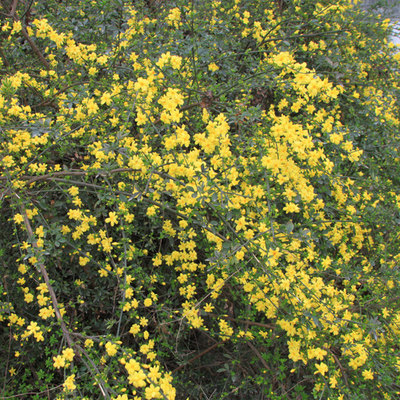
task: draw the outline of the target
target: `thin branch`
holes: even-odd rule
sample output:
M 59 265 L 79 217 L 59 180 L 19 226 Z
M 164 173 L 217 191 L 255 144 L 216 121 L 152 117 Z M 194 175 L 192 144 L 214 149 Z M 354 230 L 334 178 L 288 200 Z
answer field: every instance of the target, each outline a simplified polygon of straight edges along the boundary
M 10 15 L 13 19 L 14 17 L 15 16 L 18 3 L 19 0 L 13 0 L 12 6 L 10 11 Z
M 13 326 L 10 323 L 9 326 L 9 338 L 8 351 L 6 364 L 5 369 L 4 379 L 2 392 L 4 393 L 5 391 L 6 383 L 7 379 L 8 367 L 10 359 L 11 349 L 11 344 L 13 339 L 11 327 Z
M 70 170 L 58 171 L 52 172 L 44 175 L 34 176 L 26 175 L 17 178 L 20 180 L 27 180 L 28 185 L 34 182 L 44 180 L 50 180 L 55 177 L 70 176 L 84 176 L 93 171 L 85 171 L 77 169 L 72 169 Z M 129 168 L 117 168 L 101 173 L 98 174 L 102 176 L 110 175 L 115 173 L 132 172 L 136 172 L 140 171 L 135 169 Z M 164 172 L 153 171 L 153 173 L 163 176 L 166 175 Z M 0 180 L 8 180 L 8 177 L 4 176 L 0 176 Z
M 42 276 L 45 282 L 51 298 L 56 317 L 59 322 L 64 336 L 70 348 L 74 348 L 74 342 L 70 335 L 68 330 L 62 317 L 59 307 L 57 298 L 54 290 L 52 286 L 45 266 L 38 256 L 38 266 L 40 270 Z M 25 208 L 22 204 L 20 207 L 20 211 L 24 219 L 24 224 L 30 240 L 35 250 L 39 252 L 40 250 L 35 239 L 33 231 L 28 217 Z
M 339 367 L 339 368 L 341 372 L 346 386 L 348 387 L 348 382 L 346 373 L 344 368 L 338 358 L 333 352 L 330 348 L 326 348 L 325 346 L 322 346 L 322 348 L 328 351 L 333 357 L 335 361 Z
M 27 41 L 31 47 L 34 52 L 40 60 L 47 70 L 48 70 L 52 69 L 49 63 L 43 55 L 35 43 L 29 35 L 24 26 L 23 25 L 21 31 L 24 37 Z M 18 18 L 14 17 L 14 20 L 18 21 Z
M 32 6 L 33 2 L 33 0 L 30 0 L 30 2 L 28 6 L 21 16 L 20 19 L 22 20 L 25 16 L 30 10 Z
M 88 354 L 81 346 L 77 345 L 76 347 L 78 348 L 81 353 L 81 354 L 85 355 L 93 369 L 93 371 L 90 367 L 83 357 L 82 356 L 82 361 L 91 373 L 99 387 L 102 394 L 105 399 L 109 399 L 110 397 L 106 383 L 100 378 L 101 374 L 95 363 L 93 361 Z M 112 391 L 114 395 L 116 393 L 115 392 L 110 388 Z M 96 374 L 93 373 L 94 370 Z
M 31 108 L 37 108 L 45 106 L 51 105 L 57 97 L 59 95 L 63 93 L 67 90 L 75 86 L 84 85 L 90 82 L 88 81 L 79 81 L 66 86 L 59 90 L 54 94 L 52 98 L 44 100 L 42 102 L 31 106 Z
M 227 319 L 233 322 L 240 324 L 245 324 L 251 326 L 256 326 L 265 328 L 272 329 L 276 328 L 276 326 L 271 324 L 267 324 L 255 322 L 248 320 L 239 320 L 232 317 L 227 316 L 223 316 L 223 318 Z M 212 313 L 208 313 L 207 315 L 213 316 L 217 317 L 217 315 Z
M 80 181 L 72 181 L 60 178 L 57 176 L 84 176 L 88 174 L 88 171 L 72 170 L 68 171 L 59 171 L 37 177 L 27 176 L 20 177 L 21 180 L 28 180 L 27 185 L 39 181 L 55 181 L 98 189 L 106 189 L 102 186 Z M 177 211 L 170 207 L 166 206 L 166 205 L 144 197 L 141 198 L 143 200 L 149 203 L 165 209 L 184 219 L 188 219 L 188 216 Z M 224 241 L 228 241 L 228 239 L 219 233 L 199 221 L 196 224 L 212 233 Z M 104 175 L 121 172 L 135 172 L 136 170 L 128 168 L 118 168 L 99 175 Z M 121 194 L 126 196 L 130 196 L 129 200 L 133 200 L 136 196 L 129 192 L 117 190 L 115 190 L 113 194 Z M 8 188 L 2 192 L 0 198 L 2 198 L 11 192 L 12 189 Z M 9 177 L 0 176 L 0 181 L 9 179 Z M 164 174 L 156 171 L 154 173 L 164 176 Z
M 16 14 L 16 9 L 18 1 L 19 0 L 14 0 L 11 9 L 10 13 L 5 16 L 10 17 L 16 22 L 21 22 L 21 30 L 22 34 L 29 44 L 33 51 L 37 56 L 46 69 L 50 70 L 51 66 L 33 40 L 29 35 L 26 29 L 22 24 L 22 23 Z
M 38 265 L 51 297 L 54 311 L 59 322 L 64 336 L 70 348 L 74 348 L 82 362 L 87 366 L 91 372 L 91 369 L 85 360 L 82 356 L 82 353 L 84 353 L 88 359 L 93 369 L 98 375 L 100 374 L 96 366 L 84 350 L 79 346 L 75 344 L 67 328 L 63 319 L 59 308 L 58 301 L 53 288 L 51 285 L 49 277 L 46 269 L 43 263 L 41 262 L 38 256 L 39 260 Z M 25 207 L 22 204 L 20 207 L 21 214 L 23 215 L 25 227 L 28 233 L 29 238 L 34 248 L 39 251 L 29 219 L 27 215 Z M 109 399 L 109 395 L 104 382 L 96 378 L 96 375 L 93 375 L 97 382 L 105 399 Z
M 264 368 L 271 372 L 271 369 L 266 362 L 259 351 L 258 350 L 249 340 L 247 343 L 247 344 L 253 352 L 259 359 L 262 364 L 263 364 Z
M 50 391 L 53 391 L 63 387 L 63 384 L 59 384 L 61 385 L 56 386 L 46 390 L 47 391 L 35 392 L 27 392 L 5 397 L 0 397 L 0 400 L 4 400 L 13 399 L 21 397 L 30 396 L 36 396 L 47 393 Z
M 189 364 L 200 358 L 214 349 L 224 342 L 222 341 L 220 342 L 214 343 L 213 345 L 195 356 L 185 363 L 186 364 L 181 365 L 173 370 L 172 373 L 172 374 L 184 368 Z
M 0 46 L 0 55 L 3 61 L 5 67 L 10 67 L 10 64 L 7 59 L 5 54 L 4 53 L 3 49 Z

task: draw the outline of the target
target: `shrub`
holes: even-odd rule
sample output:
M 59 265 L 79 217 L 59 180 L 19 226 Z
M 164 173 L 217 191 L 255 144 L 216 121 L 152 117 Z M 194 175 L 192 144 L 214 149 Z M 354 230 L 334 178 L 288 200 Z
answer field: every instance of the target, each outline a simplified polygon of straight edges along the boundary
M 339 399 L 395 399 L 399 393 L 399 205 L 399 57 L 395 47 L 387 42 L 390 32 L 389 24 L 353 8 L 350 1 L 257 1 L 155 2 L 105 0 L 98 2 L 59 2 L 2 4 L 2 77 L 0 90 L 2 218 L 1 251 L 3 262 L 1 301 L 2 343 L 2 398 L 21 396 L 36 398 L 176 399 L 197 398 L 234 399 Z

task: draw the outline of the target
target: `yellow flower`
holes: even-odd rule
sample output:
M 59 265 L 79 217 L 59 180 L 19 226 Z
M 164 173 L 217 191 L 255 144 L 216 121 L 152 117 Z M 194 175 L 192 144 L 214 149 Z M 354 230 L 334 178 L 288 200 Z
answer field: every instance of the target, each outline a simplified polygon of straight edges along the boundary
M 68 361 L 72 361 L 74 357 L 74 353 L 73 349 L 69 348 L 65 349 L 64 349 L 62 353 L 63 357 Z
M 117 346 L 114 344 L 110 342 L 107 342 L 105 346 L 106 350 L 108 355 L 113 356 L 117 353 Z
M 239 232 L 240 230 L 245 228 L 246 226 L 246 222 L 244 217 L 243 216 L 238 220 L 236 222 L 236 231 Z
M 11 167 L 15 164 L 14 160 L 12 156 L 10 156 L 6 155 L 8 156 L 3 157 L 2 162 L 5 166 L 9 168 Z
M 155 399 L 160 398 L 160 389 L 152 384 L 150 386 L 145 389 L 145 398 L 149 400 L 151 399 Z
M 64 235 L 70 232 L 71 230 L 68 226 L 64 225 L 61 227 L 61 231 L 63 235 L 64 233 Z
M 19 214 L 15 214 L 14 218 L 14 222 L 18 224 L 21 224 L 24 220 L 23 216 L 22 215 L 18 213 Z
M 166 19 L 168 24 L 168 25 L 173 26 L 177 28 L 179 27 L 179 22 L 181 18 L 181 13 L 179 9 L 180 8 L 174 7 L 176 8 L 171 9 L 169 14 Z
M 103 104 L 110 105 L 112 101 L 111 94 L 107 92 L 105 92 L 102 96 L 100 100 L 100 103 Z
M 374 376 L 371 370 L 364 370 L 362 373 L 363 376 L 365 380 L 373 380 L 374 378 Z
M 79 188 L 76 186 L 72 186 L 68 189 L 68 193 L 72 196 L 77 196 L 79 193 Z
M 225 341 L 227 340 L 233 335 L 234 331 L 233 328 L 224 320 L 220 320 L 219 323 L 220 332 L 220 336 L 224 342 Z
M 79 257 L 79 264 L 80 266 L 84 266 L 91 260 L 87 257 Z
M 144 306 L 147 307 L 151 306 L 152 304 L 152 300 L 150 298 L 146 298 L 144 301 Z
M 27 303 L 31 303 L 33 301 L 34 297 L 31 293 L 26 293 L 24 297 L 25 302 Z
M 137 388 L 138 388 L 146 386 L 146 376 L 144 372 L 140 369 L 139 371 L 131 373 L 129 373 L 128 379 L 129 383 L 133 385 Z M 126 367 L 128 370 L 128 365 Z
M 55 357 L 53 357 L 53 362 L 54 360 L 53 366 L 58 369 L 59 368 L 63 368 L 65 365 L 65 360 L 63 356 L 59 355 Z
M 325 363 L 322 363 L 314 365 L 316 366 L 317 370 L 314 374 L 318 374 L 319 373 L 324 376 L 325 374 L 328 370 L 328 368 L 326 364 Z
M 133 324 L 135 325 L 132 325 L 129 332 L 133 335 L 137 334 L 140 330 L 140 326 L 137 324 Z
M 243 259 L 245 254 L 244 250 L 240 250 L 236 252 L 235 256 L 238 261 L 242 260 Z
M 69 219 L 81 220 L 80 219 L 82 218 L 82 211 L 78 209 L 71 209 L 68 211 L 68 215 Z
M 101 244 L 105 252 L 111 252 L 111 251 L 113 247 L 112 238 L 104 238 L 103 240 L 102 238 Z
M 101 277 L 107 277 L 108 275 L 108 271 L 104 269 L 99 269 L 98 272 Z
M 204 311 L 207 312 L 212 312 L 214 308 L 214 306 L 210 303 L 206 303 L 204 307 Z
M 182 57 L 178 56 L 171 56 L 170 59 L 171 67 L 178 70 L 181 66 L 182 61 Z
M 54 310 L 50 307 L 46 308 L 41 308 L 39 314 L 40 317 L 45 320 L 49 318 L 54 316 L 55 315 Z
M 22 26 L 21 21 L 14 21 L 13 26 L 13 28 L 11 34 L 20 32 L 22 30 Z
M 300 209 L 295 203 L 291 202 L 289 203 L 287 203 L 283 209 L 286 213 L 293 213 L 293 212 L 297 213 L 301 210 Z
M 320 361 L 327 355 L 327 351 L 323 349 L 319 348 L 315 348 L 317 349 L 313 349 L 313 357 Z
M 64 387 L 64 391 L 72 391 L 77 388 L 74 382 L 75 376 L 75 374 L 70 375 L 65 381 L 63 385 Z
M 150 217 L 156 215 L 156 213 L 157 207 L 153 205 L 153 206 L 148 207 L 146 214 L 146 215 Z
M 88 115 L 91 115 L 97 113 L 98 109 L 98 107 L 94 99 L 89 99 L 87 102 L 86 106 L 87 106 Z
M 114 400 L 128 400 L 128 396 L 125 394 L 121 395 L 119 395 L 115 398 L 112 399 Z
M 93 76 L 98 72 L 97 68 L 93 67 L 90 67 L 88 71 L 89 75 Z
M 386 307 L 382 309 L 382 314 L 384 318 L 387 318 L 390 314 L 390 313 Z
M 220 67 L 216 64 L 213 62 L 214 63 L 210 63 L 208 66 L 208 69 L 213 72 L 214 72 L 220 69 Z
M 118 223 L 118 218 L 115 212 L 109 212 L 109 216 L 105 221 L 106 223 L 110 223 L 111 226 L 113 226 Z

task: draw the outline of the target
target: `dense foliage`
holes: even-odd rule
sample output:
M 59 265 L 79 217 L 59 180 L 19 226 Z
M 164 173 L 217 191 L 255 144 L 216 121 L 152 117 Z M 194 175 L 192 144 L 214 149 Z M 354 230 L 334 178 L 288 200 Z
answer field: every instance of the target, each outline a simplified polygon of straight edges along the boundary
M 54 1 L 37 2 L 1 0 L 0 177 L 1 200 L 0 398 L 159 399 L 396 399 L 400 393 L 400 279 L 399 55 L 389 41 L 390 23 L 354 9 L 350 1 L 273 0 L 177 1 L 147 0 Z

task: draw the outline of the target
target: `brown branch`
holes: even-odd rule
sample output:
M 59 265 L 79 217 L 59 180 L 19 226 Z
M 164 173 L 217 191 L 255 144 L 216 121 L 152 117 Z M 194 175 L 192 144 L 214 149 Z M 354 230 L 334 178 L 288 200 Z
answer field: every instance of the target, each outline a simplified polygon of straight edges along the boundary
M 39 395 L 48 393 L 49 391 L 53 391 L 63 387 L 64 384 L 60 384 L 49 389 L 48 387 L 45 391 L 37 392 L 27 392 L 10 396 L 2 397 L 0 397 L 0 400 L 14 399 L 16 398 L 23 397 L 28 398 L 24 396 L 33 396 L 33 395 L 37 396 Z
M 5 368 L 4 373 L 4 379 L 2 392 L 4 393 L 5 391 L 6 383 L 7 379 L 8 367 L 10 359 L 11 349 L 11 344 L 13 339 L 12 330 L 12 324 L 9 324 L 9 342 L 8 346 L 7 359 Z
M 37 181 L 46 180 L 50 180 L 56 177 L 69 176 L 84 176 L 93 171 L 86 171 L 75 169 L 70 170 L 52 172 L 44 175 L 34 176 L 26 175 L 17 178 L 20 180 L 27 180 L 28 185 Z M 117 173 L 122 172 L 132 172 L 139 171 L 131 168 L 117 168 L 112 170 L 104 172 L 99 175 L 105 175 Z M 9 178 L 5 176 L 0 176 L 0 180 L 8 180 Z
M 15 16 L 18 3 L 19 0 L 13 0 L 12 6 L 10 11 L 10 15 L 13 19 L 14 17 Z
M 259 351 L 258 350 L 249 340 L 247 343 L 247 344 L 253 352 L 259 359 L 263 365 L 265 369 L 266 369 L 271 372 L 271 369 L 266 362 Z
M 225 316 L 221 317 L 224 318 L 236 323 L 249 325 L 250 326 L 257 326 L 270 329 L 274 329 L 275 327 L 275 325 L 262 323 L 255 322 L 248 320 L 239 320 L 225 315 Z M 217 315 L 213 313 L 208 313 L 208 315 L 217 317 Z
M 90 367 L 85 360 L 81 355 L 83 350 L 80 346 L 76 345 L 71 337 L 70 333 L 67 328 L 63 319 L 59 308 L 58 301 L 53 288 L 51 285 L 49 277 L 45 266 L 38 256 L 38 265 L 42 276 L 45 282 L 51 298 L 56 316 L 59 322 L 64 336 L 66 340 L 69 347 L 75 350 L 76 354 L 79 358 L 87 367 L 91 371 Z M 25 207 L 20 205 L 20 211 L 23 216 L 24 220 L 24 224 L 31 242 L 36 251 L 39 251 L 29 219 L 27 215 Z M 94 376 L 102 392 L 104 398 L 108 399 L 109 395 L 102 380 L 98 380 L 95 374 Z M 99 374 L 99 372 L 96 366 L 88 355 L 85 353 L 94 370 Z
M 338 358 L 330 348 L 326 348 L 325 346 L 322 346 L 322 348 L 328 351 L 333 357 L 335 361 L 339 367 L 339 368 L 341 372 L 346 386 L 348 387 L 348 382 L 346 373 L 344 368 Z
M 181 365 L 173 370 L 172 373 L 174 373 L 186 367 L 187 365 L 200 358 L 214 349 L 224 342 L 222 341 L 220 342 L 214 343 L 213 345 L 195 356 L 185 363 L 186 364 Z
M 16 10 L 18 2 L 18 0 L 13 0 L 13 3 L 9 14 L 5 15 L 8 17 L 12 18 L 14 22 L 21 22 L 21 30 L 22 34 L 29 44 L 33 51 L 37 56 L 46 69 L 50 70 L 51 66 L 33 40 L 29 35 L 26 29 L 22 24 L 22 23 L 16 14 Z
M 51 67 L 50 65 L 39 49 L 35 43 L 29 35 L 24 26 L 23 25 L 21 31 L 24 37 L 28 42 L 34 52 L 48 71 L 49 69 L 50 71 Z M 14 17 L 14 21 L 18 21 L 18 18 Z
M 72 181 L 60 178 L 58 176 L 84 176 L 88 174 L 88 171 L 74 170 L 67 171 L 59 171 L 48 174 L 33 177 L 31 176 L 23 176 L 17 179 L 28 180 L 27 184 L 31 184 L 37 181 L 48 180 L 56 181 L 99 189 L 105 189 L 102 186 L 86 182 Z M 161 203 L 145 197 L 143 197 L 143 193 L 136 197 L 140 197 L 145 201 L 149 203 L 165 209 L 184 219 L 188 219 L 188 216 Z M 100 175 L 106 176 L 110 174 L 122 172 L 134 172 L 138 170 L 128 168 L 118 168 L 98 174 Z M 204 229 L 212 233 L 224 241 L 228 241 L 228 239 L 222 235 L 199 221 L 196 223 Z M 112 193 L 129 196 L 131 200 L 136 196 L 133 193 L 125 191 L 116 190 Z M 3 198 L 14 190 L 10 188 L 5 188 L 4 191 L 0 192 L 0 198 Z M 153 173 L 162 176 L 166 176 L 166 174 L 158 171 L 153 171 Z M 0 176 L 0 181 L 9 180 L 10 177 Z
M 5 67 L 10 67 L 10 64 L 7 59 L 2 48 L 0 46 L 0 55 L 3 61 Z
M 350 31 L 346 29 L 342 29 L 344 30 L 338 30 L 323 32 L 310 33 L 295 35 L 283 37 L 278 37 L 264 40 L 263 42 L 271 42 L 282 41 L 290 39 L 294 39 L 304 37 L 326 36 L 333 35 L 339 33 L 348 32 Z
M 28 185 L 37 181 L 46 180 L 51 180 L 56 177 L 71 176 L 84 176 L 91 172 L 97 173 L 98 175 L 105 176 L 110 175 L 115 173 L 134 172 L 138 172 L 139 170 L 131 168 L 116 168 L 109 171 L 102 172 L 92 171 L 85 171 L 77 169 L 66 170 L 62 171 L 57 171 L 42 175 L 37 176 L 25 175 L 17 178 L 20 180 L 27 180 Z M 157 171 L 151 172 L 163 177 L 166 177 L 173 180 L 177 180 L 175 177 L 171 176 L 166 173 Z M 4 176 L 0 176 L 0 181 L 9 180 L 9 177 Z
M 56 92 L 51 99 L 47 99 L 42 101 L 42 102 L 31 106 L 31 108 L 37 108 L 50 105 L 54 105 L 53 103 L 57 96 L 63 93 L 70 88 L 74 87 L 75 86 L 84 85 L 90 82 L 88 81 L 79 81 L 81 82 L 76 82 L 72 84 L 66 86 Z
M 38 256 L 38 265 L 41 274 L 45 282 L 51 298 L 56 317 L 59 322 L 64 336 L 67 342 L 69 347 L 74 348 L 74 342 L 70 335 L 68 330 L 62 317 L 59 307 L 57 298 L 54 290 L 52 286 L 45 266 Z M 36 251 L 39 251 L 29 219 L 27 215 L 25 207 L 20 205 L 20 211 L 24 219 L 24 224 L 31 242 Z
M 85 349 L 78 345 L 76 345 L 76 346 L 83 355 L 85 355 L 92 367 L 92 369 L 90 367 L 83 357 L 82 358 L 83 362 L 94 378 L 99 387 L 102 394 L 105 399 L 109 399 L 110 397 L 106 383 L 101 378 L 101 374 L 99 370 L 96 365 L 88 354 L 85 350 Z M 92 370 L 97 373 L 95 374 L 92 373 Z M 114 394 L 116 393 L 113 390 Z

